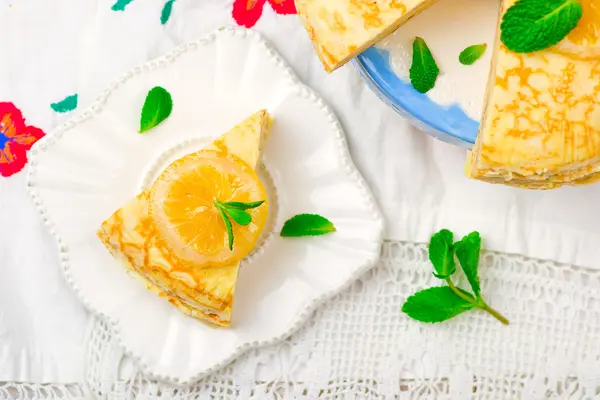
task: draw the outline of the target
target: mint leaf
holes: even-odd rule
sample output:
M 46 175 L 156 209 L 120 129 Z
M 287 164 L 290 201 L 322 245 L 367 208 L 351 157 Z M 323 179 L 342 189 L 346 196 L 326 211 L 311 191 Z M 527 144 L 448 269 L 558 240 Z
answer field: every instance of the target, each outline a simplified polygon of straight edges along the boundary
M 232 251 L 233 250 L 234 238 L 232 226 L 231 222 L 221 207 L 217 206 L 218 209 L 224 221 L 228 235 L 228 243 L 230 251 Z
M 529 53 L 545 49 L 557 44 L 569 34 L 578 24 L 583 14 L 583 7 L 578 0 L 519 0 L 505 12 L 501 25 L 501 42 L 509 49 L 518 53 Z
M 233 250 L 234 235 L 230 218 L 239 225 L 244 226 L 248 226 L 252 221 L 252 216 L 245 210 L 256 208 L 263 204 L 265 202 L 263 201 L 247 203 L 239 202 L 221 202 L 215 199 L 214 205 L 220 213 L 224 221 L 227 231 L 229 239 L 229 246 L 230 250 Z
M 466 65 L 471 65 L 475 63 L 485 52 L 487 48 L 487 44 L 479 44 L 473 45 L 468 47 L 463 50 L 459 56 L 459 60 L 461 64 Z
M 314 236 L 324 235 L 336 231 L 336 229 L 330 221 L 324 217 L 314 214 L 301 214 L 293 217 L 285 222 L 280 234 L 283 237 L 291 237 Z
M 432 89 L 434 86 L 440 71 L 425 41 L 421 38 L 417 37 L 413 43 L 413 49 L 412 64 L 410 70 L 410 79 L 413 87 L 421 93 L 425 93 Z
M 251 202 L 247 203 L 241 202 L 229 202 L 221 203 L 228 208 L 233 209 L 243 210 L 252 209 L 256 208 L 262 205 L 265 201 L 263 200 L 264 201 Z
M 402 307 L 402 311 L 412 318 L 419 321 L 432 323 L 445 321 L 471 309 L 476 308 L 474 304 L 467 301 L 456 294 L 447 286 L 442 286 L 438 287 L 433 287 L 419 292 L 409 297 Z
M 162 25 L 166 24 L 168 21 L 171 15 L 173 3 L 176 1 L 174 0 L 168 0 L 164 5 L 162 10 L 161 12 L 161 16 L 160 20 Z
M 143 133 L 151 129 L 159 124 L 167 118 L 171 114 L 173 105 L 170 93 L 164 88 L 157 86 L 150 90 L 145 100 L 141 114 L 140 127 L 140 133 Z
M 448 279 L 456 270 L 456 266 L 454 258 L 453 237 L 453 233 L 448 230 L 444 229 L 433 235 L 430 242 L 429 249 L 429 258 L 435 269 L 434 276 L 440 279 Z
M 56 103 L 51 103 L 51 107 L 55 112 L 62 113 L 68 112 L 73 110 L 77 107 L 78 103 L 78 94 L 73 94 Z
M 480 283 L 478 275 L 478 267 L 480 258 L 481 244 L 481 238 L 478 232 L 472 232 L 454 245 L 455 249 L 456 255 L 476 297 L 479 298 L 481 293 L 480 287 Z
M 224 207 L 224 211 L 228 214 L 228 216 L 238 224 L 242 226 L 247 226 L 252 222 L 252 218 L 250 214 L 248 212 L 241 210 Z

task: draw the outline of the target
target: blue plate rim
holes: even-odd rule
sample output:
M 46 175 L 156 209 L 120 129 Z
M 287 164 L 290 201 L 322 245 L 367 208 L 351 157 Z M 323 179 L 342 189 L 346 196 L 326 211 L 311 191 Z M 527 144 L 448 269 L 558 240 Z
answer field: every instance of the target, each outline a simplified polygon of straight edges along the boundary
M 387 104 L 417 127 L 438 138 L 447 142 L 467 148 L 471 148 L 475 142 L 480 123 L 468 117 L 459 105 L 444 106 L 434 102 L 426 95 L 415 90 L 410 83 L 404 81 L 394 73 L 389 62 L 390 56 L 388 51 L 373 46 L 357 57 L 353 63 L 372 90 Z

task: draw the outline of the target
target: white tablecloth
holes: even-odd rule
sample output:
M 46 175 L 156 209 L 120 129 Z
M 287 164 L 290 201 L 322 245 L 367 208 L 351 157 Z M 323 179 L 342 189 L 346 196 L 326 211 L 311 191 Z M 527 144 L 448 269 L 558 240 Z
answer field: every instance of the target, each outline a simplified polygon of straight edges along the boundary
M 527 373 L 528 368 L 501 369 L 504 362 L 538 366 L 544 360 L 536 355 L 529 364 L 509 344 L 517 338 L 524 344 L 552 320 L 559 338 L 578 342 L 572 353 L 575 357 L 596 354 L 598 306 L 594 289 L 587 280 L 600 264 L 600 213 L 594 213 L 595 199 L 600 197 L 600 186 L 551 192 L 528 192 L 466 180 L 461 173 L 466 152 L 430 138 L 410 127 L 408 123 L 377 99 L 350 65 L 329 76 L 324 72 L 296 15 L 277 15 L 267 0 L 256 26 L 292 66 L 301 79 L 320 93 L 334 107 L 344 126 L 355 161 L 370 184 L 387 218 L 387 239 L 424 243 L 437 228 L 448 227 L 460 234 L 479 229 L 491 249 L 587 267 L 578 270 L 582 279 L 573 281 L 570 267 L 552 264 L 548 277 L 540 278 L 521 258 L 516 267 L 492 269 L 490 282 L 508 282 L 514 286 L 508 296 L 497 295 L 499 302 L 514 313 L 519 333 L 511 339 L 483 316 L 464 318 L 458 325 L 422 326 L 405 320 L 394 307 L 399 308 L 403 298 L 420 285 L 407 286 L 394 279 L 401 292 L 386 298 L 391 328 L 403 327 L 402 336 L 372 334 L 370 345 L 361 349 L 359 343 L 339 341 L 353 350 L 368 352 L 378 343 L 387 345 L 379 348 L 388 366 L 409 342 L 396 342 L 424 334 L 436 343 L 450 335 L 457 346 L 468 346 L 461 333 L 471 330 L 469 322 L 484 320 L 478 327 L 514 356 L 505 362 L 494 356 L 496 351 L 484 346 L 481 371 L 473 372 L 471 362 L 465 361 L 466 376 L 488 377 L 498 373 Z M 202 36 L 219 27 L 234 24 L 231 0 L 175 0 L 170 19 L 163 25 L 159 19 L 166 0 L 119 0 L 125 11 L 113 11 L 116 0 L 56 0 L 48 3 L 34 0 L 7 0 L 0 5 L 0 101 L 11 102 L 22 112 L 28 123 L 48 132 L 70 115 L 55 112 L 49 105 L 77 92 L 81 109 L 87 106 L 111 81 L 130 68 L 172 50 L 176 45 Z M 107 358 L 85 357 L 83 338 L 90 318 L 61 278 L 53 246 L 25 193 L 23 172 L 0 181 L 0 381 L 57 382 L 83 382 L 85 360 L 105 363 Z M 320 362 L 350 363 L 358 361 L 385 362 L 358 357 L 335 347 L 336 339 L 331 337 L 323 351 L 332 356 Z M 335 313 L 357 312 L 349 302 L 362 301 L 349 294 L 339 299 L 347 309 L 334 305 L 317 313 L 316 322 L 324 328 L 335 322 L 317 319 L 324 313 L 331 313 L 332 320 L 340 316 Z M 565 330 L 573 312 L 586 309 L 592 313 L 585 318 L 589 334 Z M 534 315 L 527 311 L 536 291 L 550 290 L 543 284 L 552 281 L 556 291 L 548 293 Z M 526 302 L 514 292 L 521 278 L 539 282 L 525 291 L 532 294 Z M 455 368 L 423 373 L 423 379 L 447 379 Z M 576 362 L 557 375 L 588 377 L 578 373 Z M 560 281 L 570 290 L 555 307 L 552 295 L 562 295 Z M 339 336 L 354 334 L 354 326 L 339 325 Z M 423 357 L 444 350 L 434 345 L 418 354 Z M 403 364 L 413 377 L 424 371 L 411 364 Z M 416 258 L 409 258 L 395 267 L 411 269 Z M 103 331 L 102 322 L 95 321 L 91 338 Z M 375 315 L 380 300 L 371 296 L 371 312 Z M 382 375 L 365 372 L 364 376 L 382 379 Z M 374 330 L 384 329 L 374 321 L 370 321 Z M 522 380 L 505 385 L 524 385 Z M 392 351 L 388 344 L 395 343 L 398 347 Z M 108 379 L 95 377 L 93 383 Z M 253 382 L 250 377 L 239 384 Z M 86 377 L 93 378 L 96 368 Z

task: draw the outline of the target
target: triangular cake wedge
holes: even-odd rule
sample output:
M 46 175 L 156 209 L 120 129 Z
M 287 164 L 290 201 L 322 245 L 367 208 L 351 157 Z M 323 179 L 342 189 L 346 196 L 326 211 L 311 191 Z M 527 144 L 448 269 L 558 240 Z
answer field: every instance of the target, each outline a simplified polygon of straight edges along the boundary
M 391 33 L 414 16 L 437 0 L 295 0 L 296 8 L 311 39 L 315 49 L 327 72 L 331 72 L 339 67 Z
M 597 37 L 587 37 L 583 30 L 589 28 L 589 21 L 598 23 L 600 8 L 596 9 L 591 0 L 584 0 L 584 18 L 577 29 L 558 45 L 545 50 L 525 54 L 512 52 L 497 39 L 495 46 L 486 106 L 477 141 L 466 167 L 467 176 L 493 183 L 500 183 L 529 189 L 550 189 L 566 185 L 579 185 L 596 181 L 595 175 L 600 171 L 600 66 L 600 42 L 594 29 L 589 32 Z M 516 0 L 504 0 L 501 9 L 501 17 Z
M 98 232 L 98 236 L 107 248 L 131 273 L 142 281 L 148 289 L 163 297 L 185 314 L 215 325 L 229 326 L 232 307 L 240 262 L 225 266 L 211 267 L 199 267 L 182 259 L 166 247 L 160 236 L 156 222 L 150 213 L 151 187 L 130 201 L 102 224 Z M 202 150 L 214 150 L 235 155 L 253 168 L 257 167 L 263 142 L 267 135 L 271 121 L 267 111 L 260 111 L 214 141 Z

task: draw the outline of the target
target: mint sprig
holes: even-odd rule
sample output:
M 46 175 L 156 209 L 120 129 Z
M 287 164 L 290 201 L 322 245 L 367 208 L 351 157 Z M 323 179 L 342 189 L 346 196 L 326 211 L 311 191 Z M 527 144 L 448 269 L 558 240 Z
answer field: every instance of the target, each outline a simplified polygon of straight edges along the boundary
M 247 203 L 241 202 L 222 202 L 215 199 L 214 204 L 220 213 L 224 221 L 228 235 L 228 243 L 230 251 L 233 251 L 234 237 L 231 220 L 242 226 L 248 226 L 252 221 L 252 216 L 245 210 L 257 208 L 262 205 L 265 201 L 251 202 Z
M 173 105 L 172 99 L 170 93 L 165 89 L 159 86 L 157 86 L 150 90 L 147 95 L 142 109 L 140 121 L 140 127 L 139 132 L 143 133 L 155 127 L 169 117 L 172 111 Z
M 471 65 L 475 63 L 478 59 L 482 57 L 485 52 L 487 48 L 487 44 L 478 44 L 470 46 L 464 49 L 459 56 L 459 62 L 464 65 Z
M 478 274 L 478 267 L 481 248 L 481 239 L 478 232 L 474 232 L 466 236 L 460 241 L 453 243 L 453 233 L 447 230 L 442 230 L 432 236 L 429 248 L 429 258 L 435 268 L 434 276 L 445 281 L 448 286 L 434 287 L 423 290 L 409 297 L 402 307 L 402 311 L 412 318 L 422 322 L 441 322 L 452 318 L 469 310 L 477 308 L 486 311 L 503 324 L 508 325 L 509 321 L 495 310 L 488 306 L 482 297 Z M 456 271 L 454 258 L 457 258 L 470 284 L 473 294 L 466 291 L 456 286 L 451 279 L 451 275 Z
M 334 224 L 325 217 L 315 214 L 299 214 L 286 221 L 279 236 L 286 237 L 321 236 L 336 231 Z
M 440 71 L 434 58 L 424 39 L 417 37 L 413 43 L 413 50 L 412 63 L 410 69 L 410 78 L 412 86 L 421 93 L 426 93 L 434 87 Z
M 548 48 L 557 44 L 567 36 L 578 24 L 583 14 L 583 8 L 579 0 L 519 0 L 505 12 L 501 25 L 501 42 L 509 49 L 518 53 L 530 53 Z

